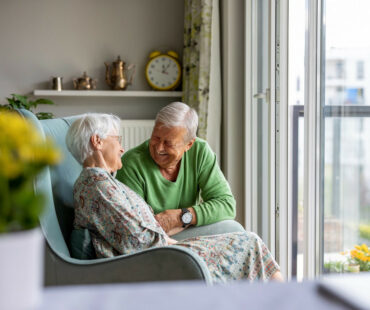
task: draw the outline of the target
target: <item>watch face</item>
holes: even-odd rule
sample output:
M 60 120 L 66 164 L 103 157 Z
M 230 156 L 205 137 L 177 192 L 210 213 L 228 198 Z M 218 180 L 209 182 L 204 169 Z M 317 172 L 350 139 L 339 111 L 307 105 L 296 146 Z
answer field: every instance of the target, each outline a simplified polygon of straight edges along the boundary
M 180 80 L 181 74 L 181 70 L 180 66 L 176 60 L 169 56 L 165 55 L 160 56 L 156 57 L 149 62 L 146 68 L 146 76 L 149 83 L 153 88 L 163 90 L 168 90 L 176 87 Z
M 182 217 L 182 222 L 187 225 L 188 224 L 190 224 L 192 220 L 192 214 L 189 212 L 187 212 L 183 214 Z

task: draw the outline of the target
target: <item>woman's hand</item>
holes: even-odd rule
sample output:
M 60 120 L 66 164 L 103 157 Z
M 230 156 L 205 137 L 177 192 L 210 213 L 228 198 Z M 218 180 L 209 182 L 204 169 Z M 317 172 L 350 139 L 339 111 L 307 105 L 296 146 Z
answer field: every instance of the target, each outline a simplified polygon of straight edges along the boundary
M 173 239 L 166 235 L 165 238 L 168 245 L 173 245 L 177 243 L 177 240 Z
M 186 228 L 180 227 L 176 227 L 167 232 L 168 236 L 171 236 L 179 233 L 185 229 Z

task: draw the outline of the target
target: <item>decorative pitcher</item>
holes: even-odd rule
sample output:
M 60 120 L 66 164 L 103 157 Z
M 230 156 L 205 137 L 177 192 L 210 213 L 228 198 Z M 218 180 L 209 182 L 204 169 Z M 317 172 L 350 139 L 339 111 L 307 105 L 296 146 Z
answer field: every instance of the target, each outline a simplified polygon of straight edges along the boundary
M 126 69 L 125 66 L 125 62 L 123 62 L 120 58 L 120 56 L 118 56 L 116 62 L 115 60 L 112 64 L 111 74 L 109 73 L 110 69 L 110 64 L 106 62 L 104 63 L 106 67 L 106 81 L 109 86 L 114 90 L 122 90 L 126 89 L 127 86 L 132 84 L 133 76 L 134 78 L 135 69 L 135 65 L 133 64 L 129 65 Z M 130 72 L 130 78 L 126 77 Z

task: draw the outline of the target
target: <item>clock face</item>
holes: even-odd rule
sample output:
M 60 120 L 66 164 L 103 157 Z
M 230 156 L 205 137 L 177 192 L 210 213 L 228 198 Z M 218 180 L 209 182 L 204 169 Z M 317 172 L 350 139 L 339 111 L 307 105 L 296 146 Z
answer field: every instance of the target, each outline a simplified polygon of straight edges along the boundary
M 181 68 L 179 64 L 176 60 L 169 56 L 165 55 L 161 55 L 156 57 L 149 61 L 146 68 L 146 76 L 149 83 L 153 88 L 161 90 L 169 90 L 177 87 L 180 81 L 181 73 Z

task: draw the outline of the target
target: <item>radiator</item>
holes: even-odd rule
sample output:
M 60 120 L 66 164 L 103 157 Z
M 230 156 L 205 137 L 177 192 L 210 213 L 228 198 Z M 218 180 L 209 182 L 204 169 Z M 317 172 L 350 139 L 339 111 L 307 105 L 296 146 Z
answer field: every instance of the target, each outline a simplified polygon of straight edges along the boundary
M 121 120 L 121 134 L 123 138 L 123 147 L 125 151 L 126 151 L 140 144 L 146 140 L 150 138 L 154 124 L 155 120 Z

